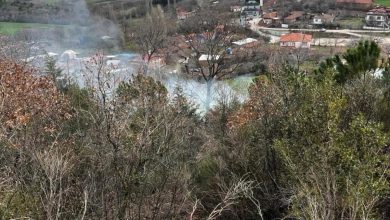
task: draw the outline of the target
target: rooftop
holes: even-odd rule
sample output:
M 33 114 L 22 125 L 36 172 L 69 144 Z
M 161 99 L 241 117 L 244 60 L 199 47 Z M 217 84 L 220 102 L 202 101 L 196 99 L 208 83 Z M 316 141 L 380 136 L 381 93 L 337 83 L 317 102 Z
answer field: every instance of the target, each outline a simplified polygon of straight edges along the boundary
M 263 19 L 277 19 L 278 17 L 278 13 L 276 12 L 269 12 L 271 13 L 267 13 L 263 15 Z
M 303 16 L 304 14 L 304 12 L 302 11 L 292 11 L 289 16 L 288 16 L 284 19 L 289 20 L 294 20 L 298 18 Z
M 390 13 L 390 7 L 376 7 L 378 8 L 371 9 L 368 13 L 370 14 L 375 13 L 382 14 L 386 14 Z
M 373 0 L 336 0 L 336 3 L 345 3 L 360 4 L 372 4 L 373 2 Z
M 233 44 L 240 46 L 251 43 L 259 41 L 253 38 L 247 38 L 245 39 L 233 42 Z
M 317 15 L 313 18 L 317 19 L 321 19 L 326 21 L 330 21 L 334 19 L 336 17 L 333 15 L 327 14 L 323 14 L 321 15 Z
M 312 35 L 305 34 L 299 33 L 289 33 L 291 34 L 286 34 L 281 36 L 280 41 L 283 42 L 311 42 L 312 40 Z
M 213 55 L 203 54 L 199 57 L 199 61 L 207 61 L 218 60 L 220 57 L 220 55 Z

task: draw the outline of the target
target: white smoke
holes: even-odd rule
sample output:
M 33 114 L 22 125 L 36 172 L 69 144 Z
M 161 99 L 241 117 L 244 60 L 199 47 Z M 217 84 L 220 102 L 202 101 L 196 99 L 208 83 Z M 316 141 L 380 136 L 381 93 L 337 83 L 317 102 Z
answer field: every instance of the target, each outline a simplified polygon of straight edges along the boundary
M 242 102 L 246 100 L 248 96 L 248 90 L 252 77 L 250 76 L 243 76 L 230 80 L 230 84 L 228 81 L 216 81 L 212 83 L 210 102 L 208 107 L 207 88 L 207 84 L 197 81 L 190 79 L 184 79 L 176 76 L 172 76 L 165 80 L 163 82 L 168 91 L 170 95 L 174 95 L 174 93 L 177 87 L 181 88 L 186 98 L 192 102 L 197 106 L 199 114 L 205 114 L 207 107 L 212 109 L 216 107 L 223 98 L 224 101 L 229 103 L 235 100 Z M 237 89 L 236 85 L 239 87 Z
M 52 36 L 44 36 L 52 41 L 52 45 L 47 48 L 47 52 L 54 52 L 59 54 L 58 66 L 62 69 L 66 78 L 82 87 L 98 85 L 96 79 L 93 73 L 88 73 L 85 69 L 85 65 L 89 65 L 88 61 L 91 55 L 101 48 L 97 48 L 102 44 L 107 43 L 114 39 L 121 39 L 121 32 L 117 26 L 113 22 L 106 19 L 93 16 L 89 11 L 85 0 L 70 0 L 66 2 L 71 5 L 70 17 L 59 22 L 67 24 L 65 32 L 53 33 Z M 210 100 L 207 96 L 207 84 L 191 79 L 184 78 L 179 74 L 161 74 L 159 70 L 159 74 L 153 74 L 156 79 L 162 81 L 171 96 L 173 96 L 177 87 L 181 88 L 185 96 L 197 106 L 199 114 L 205 114 L 207 107 L 212 108 L 218 105 L 219 101 L 223 99 L 230 101 L 234 100 L 243 101 L 247 98 L 247 90 L 252 78 L 251 76 L 243 77 L 239 77 L 229 81 L 216 81 L 212 84 Z M 137 71 L 137 64 L 128 61 L 134 56 L 127 56 L 121 58 L 117 55 L 110 55 L 104 57 L 106 65 L 120 63 L 122 65 L 111 71 L 106 83 L 109 87 L 108 89 L 113 94 L 120 81 L 128 81 Z

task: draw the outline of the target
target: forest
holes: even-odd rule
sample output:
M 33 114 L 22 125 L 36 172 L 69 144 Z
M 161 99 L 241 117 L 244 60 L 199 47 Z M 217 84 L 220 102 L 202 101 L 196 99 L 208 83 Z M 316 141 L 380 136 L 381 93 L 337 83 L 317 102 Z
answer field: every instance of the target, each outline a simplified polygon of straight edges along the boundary
M 363 41 L 341 54 L 327 59 L 312 72 L 304 71 L 282 60 L 263 74 L 255 78 L 250 86 L 248 99 L 243 103 L 222 96 L 217 106 L 203 115 L 196 114 L 197 106 L 185 97 L 179 87 L 171 98 L 164 85 L 146 74 L 141 73 L 122 83 L 112 92 L 105 78 L 111 73 L 98 56 L 88 66 L 100 77 L 96 85 L 81 87 L 74 83 L 65 83 L 57 79 L 62 73 L 48 58 L 45 70 L 38 70 L 11 58 L 0 58 L 0 219 L 241 219 L 390 219 L 390 147 L 390 66 L 387 60 L 382 58 L 377 42 Z

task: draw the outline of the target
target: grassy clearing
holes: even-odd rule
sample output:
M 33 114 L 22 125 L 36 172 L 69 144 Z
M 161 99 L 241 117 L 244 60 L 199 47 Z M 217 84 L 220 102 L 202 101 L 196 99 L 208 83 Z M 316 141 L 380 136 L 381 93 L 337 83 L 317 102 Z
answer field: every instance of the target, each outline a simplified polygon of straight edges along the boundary
M 313 33 L 308 33 L 311 34 L 315 38 L 351 38 L 351 35 L 341 33 L 337 33 L 321 32 L 311 32 Z
M 346 19 L 338 20 L 337 23 L 342 27 L 340 28 L 355 29 L 361 29 L 364 25 L 363 19 L 361 18 L 344 18 Z
M 64 25 L 45 24 L 33 23 L 24 23 L 6 22 L 0 22 L 0 34 L 11 35 L 12 35 L 20 31 L 28 29 L 46 29 L 60 27 L 62 28 L 66 26 Z
M 375 3 L 381 5 L 390 7 L 390 0 L 375 0 Z
M 239 93 L 240 94 L 245 94 L 248 92 L 248 88 L 249 88 L 253 81 L 257 76 L 241 76 L 234 78 L 225 80 L 225 81 L 234 91 Z

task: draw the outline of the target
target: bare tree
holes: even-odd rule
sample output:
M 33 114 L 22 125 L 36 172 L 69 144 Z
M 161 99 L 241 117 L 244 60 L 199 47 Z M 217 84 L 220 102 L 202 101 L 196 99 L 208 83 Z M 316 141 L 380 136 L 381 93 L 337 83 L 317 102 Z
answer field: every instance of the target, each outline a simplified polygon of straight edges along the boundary
M 263 219 L 263 216 L 260 204 L 253 194 L 253 191 L 255 187 L 256 189 L 256 185 L 254 181 L 246 180 L 245 178 L 241 179 L 240 179 L 230 186 L 230 187 L 226 189 L 226 194 L 222 197 L 222 201 L 216 205 L 207 218 L 207 220 L 212 220 L 216 219 L 220 216 L 221 216 L 223 212 L 227 210 L 232 206 L 238 203 L 240 198 L 246 198 L 250 200 L 256 207 L 257 209 L 257 213 L 259 216 L 261 220 Z
M 215 80 L 219 80 L 226 76 L 234 73 L 241 64 L 243 64 L 248 56 L 248 50 L 237 50 L 237 53 L 232 54 L 232 41 L 234 36 L 235 28 L 224 22 L 227 18 L 218 16 L 211 11 L 206 10 L 201 12 L 195 17 L 191 18 L 184 22 L 181 29 L 185 34 L 186 42 L 192 51 L 188 66 L 185 67 L 188 74 L 194 73 L 193 70 L 200 71 L 201 76 L 207 84 L 207 97 L 205 103 L 206 109 L 209 109 L 212 95 L 212 86 Z M 188 68 L 192 65 L 194 68 Z
M 35 160 L 36 160 L 43 173 L 43 178 L 40 182 L 42 194 L 41 199 L 42 204 L 46 214 L 46 218 L 51 220 L 54 219 L 60 219 L 64 201 L 64 194 L 66 190 L 64 186 L 64 179 L 71 169 L 72 165 L 70 156 L 66 153 L 64 154 L 57 149 L 54 148 L 54 142 L 50 150 L 37 153 L 35 156 Z
M 142 53 L 144 64 L 145 64 L 144 69 L 144 74 L 146 74 L 148 70 L 148 65 L 152 58 L 155 53 L 160 49 L 164 47 L 165 42 L 167 38 L 168 30 L 167 20 L 162 9 L 158 6 L 159 7 L 152 8 L 143 20 L 138 24 L 137 29 L 135 33 L 134 39 L 138 47 L 138 50 Z

